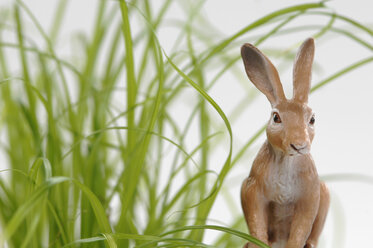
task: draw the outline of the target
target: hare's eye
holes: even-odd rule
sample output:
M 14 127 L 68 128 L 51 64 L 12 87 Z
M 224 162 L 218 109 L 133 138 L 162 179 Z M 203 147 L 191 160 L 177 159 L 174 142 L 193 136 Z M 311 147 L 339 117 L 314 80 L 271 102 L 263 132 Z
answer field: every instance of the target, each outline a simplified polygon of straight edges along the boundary
M 312 116 L 309 122 L 309 124 L 314 125 L 315 121 L 315 117 L 313 116 Z
M 280 117 L 278 113 L 276 112 L 274 112 L 273 115 L 273 121 L 276 123 L 281 123 L 282 122 Z

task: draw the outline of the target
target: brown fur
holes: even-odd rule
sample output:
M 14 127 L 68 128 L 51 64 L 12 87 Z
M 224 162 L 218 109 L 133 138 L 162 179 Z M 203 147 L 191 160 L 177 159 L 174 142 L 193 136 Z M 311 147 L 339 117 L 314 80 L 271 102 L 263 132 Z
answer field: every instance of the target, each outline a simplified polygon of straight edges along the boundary
M 246 221 L 251 234 L 274 248 L 293 248 L 316 247 L 320 235 L 327 215 L 329 204 L 329 193 L 325 184 L 320 181 L 312 157 L 309 152 L 314 135 L 314 128 L 311 119 L 313 115 L 312 110 L 307 105 L 311 76 L 311 71 L 314 52 L 314 44 L 313 39 L 309 39 L 304 42 L 297 55 L 294 67 L 294 97 L 289 100 L 285 97 L 277 71 L 268 58 L 252 45 L 245 44 L 241 51 L 247 74 L 256 87 L 265 94 L 272 106 L 272 114 L 266 130 L 267 140 L 263 145 L 254 161 L 248 178 L 243 182 L 241 190 L 241 202 Z M 278 124 L 274 119 L 275 112 L 281 120 Z M 248 242 L 244 247 L 257 247 Z

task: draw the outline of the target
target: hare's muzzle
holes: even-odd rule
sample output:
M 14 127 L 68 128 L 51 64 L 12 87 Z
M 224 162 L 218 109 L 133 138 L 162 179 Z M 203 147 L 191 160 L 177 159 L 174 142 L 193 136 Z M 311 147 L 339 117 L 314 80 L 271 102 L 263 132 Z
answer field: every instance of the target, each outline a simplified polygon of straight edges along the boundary
M 305 154 L 309 153 L 309 144 L 306 142 L 302 142 L 304 143 L 291 143 L 290 145 L 291 149 L 297 153 L 301 154 Z

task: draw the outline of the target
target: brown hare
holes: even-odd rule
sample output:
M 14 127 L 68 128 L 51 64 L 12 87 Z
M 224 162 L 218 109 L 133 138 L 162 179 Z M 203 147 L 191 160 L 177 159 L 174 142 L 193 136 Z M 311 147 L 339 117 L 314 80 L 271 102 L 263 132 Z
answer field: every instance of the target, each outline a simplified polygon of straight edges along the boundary
M 247 75 L 251 81 L 268 99 L 272 108 L 271 116 L 266 129 L 267 139 L 261 148 L 254 161 L 248 178 L 243 182 L 241 190 L 241 201 L 244 214 L 251 235 L 259 239 L 274 248 L 303 248 L 316 247 L 319 236 L 323 228 L 329 206 L 329 193 L 325 184 L 319 180 L 318 174 L 310 152 L 311 143 L 314 136 L 315 115 L 307 105 L 310 88 L 312 64 L 314 55 L 314 41 L 311 37 L 303 43 L 298 52 L 295 60 L 293 72 L 293 99 L 287 99 L 284 94 L 282 85 L 277 71 L 268 58 L 252 45 L 247 43 L 242 46 L 241 53 Z M 251 243 L 247 243 L 244 247 L 258 247 Z

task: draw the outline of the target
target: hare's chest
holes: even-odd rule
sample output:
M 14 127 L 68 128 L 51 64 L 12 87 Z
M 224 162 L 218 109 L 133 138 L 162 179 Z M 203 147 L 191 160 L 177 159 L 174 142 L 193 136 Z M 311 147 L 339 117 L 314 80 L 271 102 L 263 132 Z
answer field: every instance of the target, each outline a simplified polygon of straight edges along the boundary
M 291 158 L 285 160 L 280 163 L 275 163 L 271 165 L 270 173 L 268 175 L 266 179 L 266 189 L 269 200 L 277 203 L 282 205 L 294 202 L 299 197 L 301 185 L 299 173 L 299 167 L 295 161 Z

